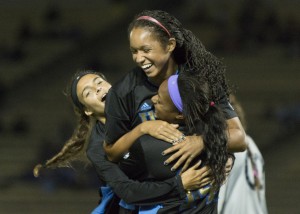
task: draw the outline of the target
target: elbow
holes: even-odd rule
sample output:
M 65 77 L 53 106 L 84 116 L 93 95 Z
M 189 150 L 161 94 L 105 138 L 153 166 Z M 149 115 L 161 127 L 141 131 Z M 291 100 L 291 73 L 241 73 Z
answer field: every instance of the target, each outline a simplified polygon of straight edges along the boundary
M 228 121 L 228 151 L 231 152 L 241 152 L 245 151 L 247 147 L 246 140 L 246 134 L 244 129 L 239 119 L 237 117 L 229 120 Z
M 106 154 L 107 159 L 112 162 L 117 162 L 119 161 L 119 157 L 118 157 L 115 155 L 113 153 L 112 145 L 108 144 L 104 142 L 103 145 L 104 150 Z
M 119 160 L 119 158 L 112 155 L 107 154 L 107 159 L 112 162 L 117 163 Z
M 229 141 L 228 147 L 228 151 L 231 152 L 241 152 L 245 151 L 247 147 L 246 140 L 246 134 L 243 129 L 234 129 L 236 130 L 231 130 L 229 133 L 229 137 L 228 141 Z
M 238 141 L 237 146 L 238 144 L 237 148 L 237 152 L 242 152 L 246 150 L 247 149 L 246 138 L 246 134 L 244 130 L 239 130 L 237 134 L 238 135 L 237 138 L 237 143 Z

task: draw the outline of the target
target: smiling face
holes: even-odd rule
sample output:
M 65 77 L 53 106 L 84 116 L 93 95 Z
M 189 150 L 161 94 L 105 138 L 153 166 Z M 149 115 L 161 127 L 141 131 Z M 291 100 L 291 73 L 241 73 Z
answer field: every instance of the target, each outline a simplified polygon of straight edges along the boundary
M 140 67 L 141 67 L 150 80 L 155 83 L 159 84 L 169 76 L 173 74 L 176 70 L 177 66 L 172 57 L 172 53 L 176 45 L 176 40 L 170 37 L 168 45 L 162 45 L 160 41 L 156 37 L 148 28 L 133 28 L 129 35 L 130 43 L 130 48 L 132 55 L 133 61 Z
M 85 107 L 85 112 L 88 116 L 92 115 L 96 118 L 99 119 L 99 117 L 103 117 L 104 115 L 105 99 L 108 92 L 111 87 L 111 85 L 106 81 L 102 79 L 99 75 L 93 74 L 88 74 L 86 75 L 82 76 L 77 85 L 77 96 L 79 100 Z
M 170 123 L 176 123 L 181 122 L 179 121 L 183 119 L 182 115 L 177 109 L 173 103 L 170 97 L 168 89 L 168 83 L 166 79 L 160 86 L 158 92 L 159 93 L 151 98 L 153 99 L 151 99 L 153 103 L 155 108 L 155 112 L 156 116 L 158 119 L 166 121 Z

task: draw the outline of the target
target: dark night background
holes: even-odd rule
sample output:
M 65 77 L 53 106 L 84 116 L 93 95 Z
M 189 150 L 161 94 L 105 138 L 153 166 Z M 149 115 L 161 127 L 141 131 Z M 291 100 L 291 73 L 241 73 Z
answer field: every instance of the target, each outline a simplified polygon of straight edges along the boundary
M 248 132 L 260 149 L 265 160 L 267 205 L 270 213 L 299 213 L 300 181 L 299 153 L 300 149 L 300 60 L 300 18 L 299 11 L 300 1 L 296 0 L 183 0 L 155 0 L 149 1 L 113 0 L 0 0 L 0 188 L 0 213 L 88 213 L 96 206 L 98 199 L 96 175 L 92 169 L 79 165 L 73 169 L 45 170 L 38 179 L 32 176 L 32 169 L 36 164 L 44 161 L 57 152 L 72 133 L 76 121 L 70 104 L 63 94 L 63 90 L 73 73 L 80 68 L 90 68 L 102 71 L 112 83 L 123 76 L 133 65 L 128 45 L 127 34 L 127 26 L 135 14 L 144 9 L 162 9 L 176 16 L 182 23 L 184 27 L 193 31 L 210 51 L 224 60 L 227 67 L 227 76 L 246 112 Z

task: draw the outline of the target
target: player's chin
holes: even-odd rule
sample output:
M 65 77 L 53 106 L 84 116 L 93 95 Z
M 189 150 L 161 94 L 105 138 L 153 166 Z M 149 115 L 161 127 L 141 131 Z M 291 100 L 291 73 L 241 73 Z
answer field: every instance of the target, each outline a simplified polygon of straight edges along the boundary
M 155 78 L 156 77 L 158 73 L 154 66 L 151 66 L 149 69 L 145 70 L 144 71 L 145 74 L 150 78 Z
M 150 78 L 153 77 L 153 72 L 148 70 L 145 71 L 144 69 L 144 73 Z

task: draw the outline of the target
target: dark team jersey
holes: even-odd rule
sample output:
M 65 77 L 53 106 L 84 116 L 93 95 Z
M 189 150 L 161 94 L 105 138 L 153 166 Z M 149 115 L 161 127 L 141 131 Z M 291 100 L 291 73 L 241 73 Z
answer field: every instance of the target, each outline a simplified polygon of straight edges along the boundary
M 137 140 L 131 148 L 129 152 L 129 155 L 126 160 L 125 164 L 121 160 L 121 167 L 128 176 L 133 179 L 137 179 L 140 181 L 160 181 L 174 177 L 178 172 L 171 171 L 171 165 L 165 166 L 163 163 L 170 155 L 163 156 L 161 153 L 166 149 L 172 146 L 172 145 L 166 142 L 152 137 L 148 135 L 144 135 Z M 217 213 L 217 200 L 218 194 L 216 193 L 213 199 L 209 199 L 209 191 L 205 191 L 206 187 L 198 191 L 194 191 L 193 194 L 194 201 L 190 205 L 186 203 L 186 198 L 182 199 L 168 195 L 168 201 L 161 201 L 157 204 L 162 207 L 158 210 L 158 213 L 204 213 Z M 194 161 L 193 165 L 194 163 L 200 159 Z
M 147 78 L 142 69 L 137 67 L 130 72 L 122 79 L 111 88 L 107 96 L 105 112 L 106 116 L 105 135 L 105 140 L 107 144 L 112 144 L 125 134 L 141 123 L 148 120 L 155 120 L 154 113 L 154 107 L 151 98 L 157 93 L 158 87 L 150 83 Z M 145 171 L 144 169 L 150 166 L 142 161 L 147 158 L 139 156 L 139 149 L 136 147 L 132 147 L 130 157 L 134 153 L 137 157 L 133 158 L 129 157 L 123 164 L 122 167 L 132 178 L 137 178 L 141 180 L 160 180 L 165 178 L 169 178 L 175 175 L 174 173 L 170 171 L 170 167 L 165 167 L 163 164 L 166 157 L 160 155 L 164 149 L 161 148 L 153 150 L 153 152 L 147 155 L 149 162 L 153 161 L 156 163 L 151 166 L 158 166 L 157 170 L 162 170 L 160 173 L 157 171 Z M 226 118 L 230 119 L 237 116 L 230 104 L 224 92 L 220 96 L 219 100 L 215 102 L 222 110 Z M 204 208 L 210 210 L 206 213 L 213 213 L 216 207 L 214 203 L 210 203 Z M 174 206 L 177 213 L 179 208 L 177 203 L 181 203 L 185 200 L 180 200 L 173 198 L 174 203 L 171 205 Z M 201 206 L 196 206 L 195 214 L 202 209 Z M 188 213 L 195 213 L 190 208 Z M 156 142 L 160 142 L 162 145 L 168 145 L 156 140 Z M 198 198 L 204 198 L 200 193 Z M 139 166 L 143 163 L 145 168 Z M 146 154 L 147 150 L 141 154 Z M 159 173 L 161 177 L 156 177 Z M 169 209 L 171 206 L 165 206 Z M 168 168 L 168 172 L 164 170 Z M 155 153 L 156 156 L 151 156 Z
M 97 122 L 94 127 L 91 133 L 90 141 L 87 150 L 87 155 L 89 159 L 92 163 L 96 169 L 97 173 L 101 180 L 111 187 L 116 194 L 121 198 L 128 203 L 131 203 L 139 205 L 152 205 L 162 201 L 167 201 L 169 196 L 181 199 L 187 196 L 186 195 L 181 182 L 181 177 L 176 175 L 169 177 L 163 181 L 153 182 L 142 182 L 131 180 L 124 174 L 117 164 L 111 162 L 107 160 L 103 147 L 104 133 L 104 126 L 101 122 Z
M 105 108 L 106 119 L 105 130 L 105 137 L 106 143 L 111 144 L 115 143 L 119 138 L 141 123 L 148 120 L 155 120 L 154 113 L 154 107 L 151 98 L 158 92 L 158 87 L 150 83 L 142 68 L 136 67 L 117 83 L 112 86 L 107 96 Z M 215 101 L 217 105 L 221 108 L 224 113 L 226 118 L 229 119 L 237 116 L 234 110 L 229 103 L 227 98 L 224 92 L 222 92 L 219 101 Z
M 148 81 L 147 77 L 144 73 L 144 71 L 139 68 L 135 68 L 130 72 L 119 82 L 113 85 L 109 92 L 107 96 L 105 112 L 107 120 L 105 125 L 106 127 L 106 139 L 105 139 L 108 144 L 113 143 L 123 135 L 129 131 L 142 122 L 148 120 L 154 120 L 154 108 L 152 103 L 151 98 L 157 93 L 158 87 L 152 84 Z

